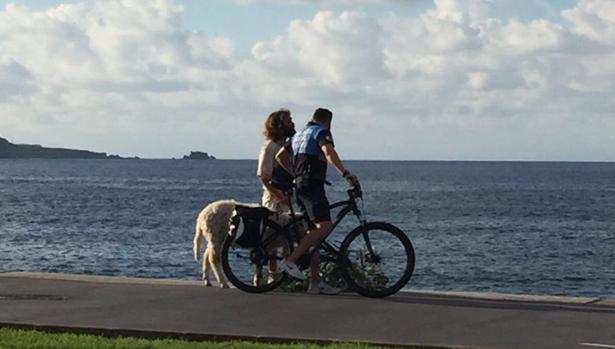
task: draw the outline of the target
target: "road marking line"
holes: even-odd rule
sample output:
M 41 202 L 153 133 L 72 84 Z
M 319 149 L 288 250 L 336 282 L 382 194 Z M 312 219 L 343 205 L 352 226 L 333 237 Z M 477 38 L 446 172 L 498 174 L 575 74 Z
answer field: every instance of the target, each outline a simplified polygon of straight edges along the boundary
M 615 345 L 602 344 L 596 343 L 578 343 L 582 346 L 586 346 L 602 348 L 615 348 Z

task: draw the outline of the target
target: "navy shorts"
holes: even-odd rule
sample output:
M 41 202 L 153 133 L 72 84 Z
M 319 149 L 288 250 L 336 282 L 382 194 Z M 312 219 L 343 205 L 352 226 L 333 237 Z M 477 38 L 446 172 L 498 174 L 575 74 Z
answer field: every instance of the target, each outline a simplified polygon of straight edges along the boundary
M 324 183 L 319 181 L 309 181 L 308 186 L 303 186 L 297 189 L 297 195 L 299 204 L 302 206 L 308 216 L 309 220 L 313 223 L 318 223 L 327 221 L 331 221 L 330 209 L 330 205 L 325 193 L 324 187 Z

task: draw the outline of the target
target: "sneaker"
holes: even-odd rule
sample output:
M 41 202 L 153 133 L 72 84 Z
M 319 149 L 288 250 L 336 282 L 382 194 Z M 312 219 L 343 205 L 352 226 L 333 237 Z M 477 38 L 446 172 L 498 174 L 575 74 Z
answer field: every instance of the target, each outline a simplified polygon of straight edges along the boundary
M 294 278 L 301 280 L 305 280 L 307 278 L 306 277 L 303 272 L 299 269 L 295 263 L 290 262 L 286 260 L 283 260 L 278 263 L 277 270 L 277 272 L 281 273 L 285 273 Z
M 320 281 L 318 284 L 314 285 L 315 284 L 310 284 L 310 285 L 307 292 L 309 294 L 314 294 L 335 295 L 341 293 L 341 289 L 327 284 L 323 281 Z

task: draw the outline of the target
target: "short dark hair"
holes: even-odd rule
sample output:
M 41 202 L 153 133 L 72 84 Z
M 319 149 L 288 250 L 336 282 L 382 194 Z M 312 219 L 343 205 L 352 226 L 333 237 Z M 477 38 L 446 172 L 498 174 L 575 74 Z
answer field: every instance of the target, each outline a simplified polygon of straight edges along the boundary
M 316 109 L 313 115 L 313 121 L 320 122 L 330 122 L 332 119 L 333 115 L 331 111 L 327 109 L 323 108 L 319 108 L 317 109 Z

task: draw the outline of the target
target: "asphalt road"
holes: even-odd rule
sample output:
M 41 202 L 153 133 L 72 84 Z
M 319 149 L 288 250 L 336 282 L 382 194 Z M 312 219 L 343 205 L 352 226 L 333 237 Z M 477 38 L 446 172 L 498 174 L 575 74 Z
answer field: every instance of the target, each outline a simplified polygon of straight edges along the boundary
M 615 348 L 615 301 L 589 298 L 561 298 L 512 296 L 492 294 L 443 294 L 416 292 L 406 292 L 384 299 L 370 299 L 351 294 L 332 296 L 313 296 L 305 294 L 272 293 L 259 295 L 247 294 L 235 289 L 206 288 L 197 282 L 75 276 L 52 274 L 0 273 L 0 326 L 94 333 L 109 335 L 132 335 L 148 337 L 175 337 L 199 340 L 241 338 L 283 342 L 289 340 L 342 341 L 405 345 L 416 344 L 441 347 L 534 349 L 565 348 Z

